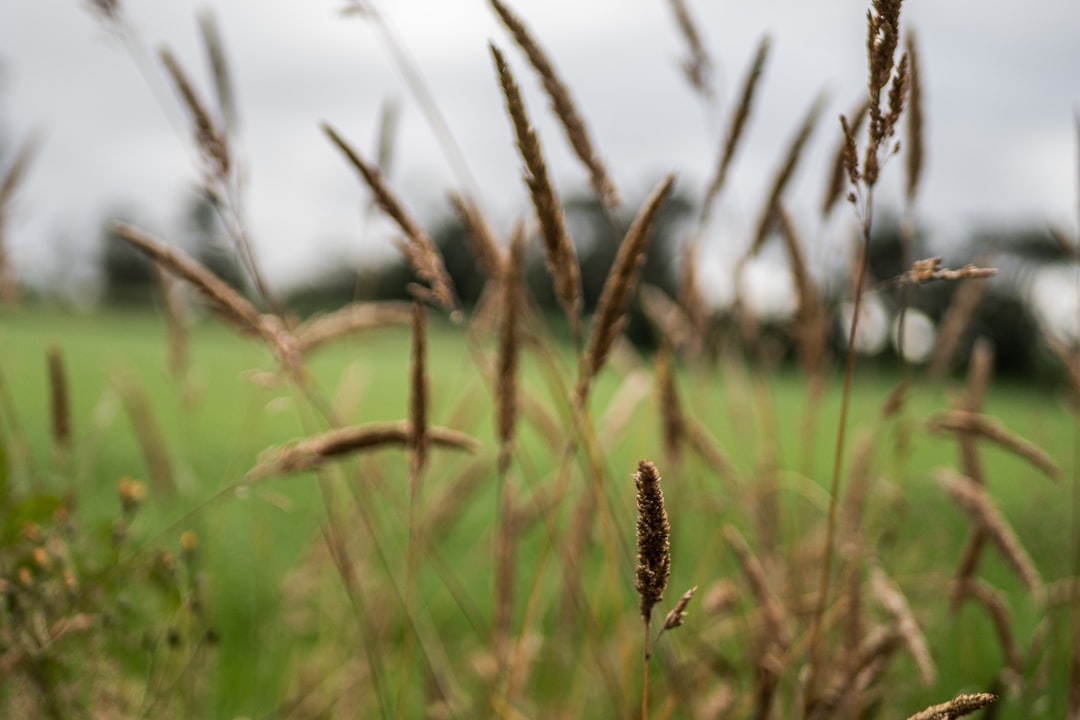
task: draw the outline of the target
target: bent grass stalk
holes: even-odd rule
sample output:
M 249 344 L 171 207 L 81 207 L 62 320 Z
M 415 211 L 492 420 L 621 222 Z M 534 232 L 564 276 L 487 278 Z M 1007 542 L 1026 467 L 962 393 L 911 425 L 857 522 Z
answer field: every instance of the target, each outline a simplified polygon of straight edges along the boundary
M 664 503 L 660 473 L 650 461 L 642 460 L 634 477 L 636 489 L 637 517 L 637 565 L 635 587 L 640 597 L 640 613 L 644 622 L 644 668 L 641 713 L 642 720 L 648 716 L 649 664 L 651 655 L 650 642 L 651 637 L 650 628 L 653 607 L 662 600 L 670 572 L 671 560 L 669 539 L 670 529 Z

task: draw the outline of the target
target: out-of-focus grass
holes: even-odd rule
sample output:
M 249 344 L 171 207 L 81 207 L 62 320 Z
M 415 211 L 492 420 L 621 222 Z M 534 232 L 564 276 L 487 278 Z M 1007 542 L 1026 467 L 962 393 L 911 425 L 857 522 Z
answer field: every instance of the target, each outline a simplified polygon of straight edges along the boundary
M 328 504 L 349 518 L 347 525 L 365 534 L 350 508 L 349 487 L 369 506 L 391 566 L 404 558 L 408 530 L 390 525 L 408 501 L 404 452 L 384 451 L 378 464 L 364 466 L 323 495 L 313 475 L 279 479 L 205 503 L 238 482 L 265 448 L 323 428 L 308 404 L 285 385 L 267 386 L 252 373 L 273 370 L 273 361 L 260 348 L 210 321 L 195 325 L 190 376 L 182 383 L 168 375 L 164 326 L 155 314 L 113 312 L 82 316 L 34 308 L 0 318 L 0 370 L 31 453 L 37 481 L 74 495 L 82 522 L 106 524 L 117 513 L 116 484 L 121 476 L 145 478 L 147 469 L 115 386 L 119 376 L 142 388 L 167 444 L 178 488 L 172 495 L 152 489 L 133 531 L 144 552 L 174 549 L 181 530 L 197 531 L 212 621 L 220 637 L 215 714 L 267 713 L 282 700 L 302 659 L 342 649 L 359 653 L 357 635 L 342 635 L 331 613 L 314 635 L 295 635 L 281 612 L 293 573 L 318 546 Z M 754 477 L 767 455 L 779 466 L 780 510 L 786 528 L 819 524 L 827 499 L 823 489 L 832 463 L 840 383 L 827 386 L 812 422 L 812 449 L 806 448 L 807 391 L 800 376 L 781 372 L 764 377 L 722 364 L 709 378 L 686 370 L 678 378 L 687 409 L 703 421 L 743 474 Z M 916 383 L 901 417 L 875 448 L 876 492 L 890 495 L 887 513 L 872 509 L 865 523 L 871 547 L 898 548 L 887 571 L 940 606 L 969 524 L 931 478 L 934 466 L 957 463 L 956 442 L 928 435 L 924 421 L 947 404 L 950 388 Z M 437 544 L 419 579 L 422 596 L 444 647 L 469 647 L 483 631 L 470 626 L 471 619 L 490 617 L 490 537 L 495 500 L 492 480 L 470 500 Z M 399 419 L 407 415 L 408 330 L 375 331 L 317 354 L 312 363 L 314 375 L 346 423 Z M 700 462 L 690 460 L 664 480 L 673 527 L 674 590 L 738 574 L 717 532 L 725 522 L 752 529 L 752 520 L 739 514 L 746 504 Z M 1000 449 L 982 452 L 993 493 L 1048 580 L 1069 574 L 1067 492 Z M 454 425 L 480 439 L 494 469 L 491 399 L 461 328 L 433 324 L 429 341 L 433 423 Z M 923 619 L 941 672 L 952 688 L 981 687 L 998 663 L 991 627 L 971 606 L 955 622 L 943 614 Z M 1034 440 L 1061 463 L 1071 462 L 1074 431 L 1068 410 L 1052 396 L 1014 385 L 995 386 L 986 408 L 1016 433 Z M 654 393 L 639 406 L 619 442 L 605 446 L 608 477 L 627 482 L 611 491 L 628 542 L 632 538 L 634 511 L 630 473 L 639 458 L 662 456 L 660 420 Z M 70 474 L 57 472 L 50 447 L 45 352 L 52 343 L 63 349 L 69 379 L 76 450 Z M 858 446 L 899 377 L 860 369 L 855 380 L 851 447 Z M 1009 591 L 1019 637 L 1027 637 L 1041 617 L 1002 562 L 984 559 L 984 575 Z M 526 425 L 519 454 L 525 485 L 544 482 L 559 452 Z M 469 460 L 453 458 L 426 477 L 425 498 L 434 498 Z M 533 359 L 527 361 L 523 383 L 553 414 L 560 412 Z M 312 587 L 330 605 L 348 604 L 331 565 Z M 586 576 L 623 582 L 627 609 L 635 606 L 630 569 L 598 567 Z M 528 569 L 547 541 L 542 523 L 521 542 L 519 562 Z M 610 371 L 601 378 L 593 401 L 598 419 L 618 386 L 618 374 Z M 939 699 L 912 684 L 912 707 Z M 382 477 L 360 488 L 365 466 Z M 519 574 L 519 598 L 528 593 L 528 573 Z M 535 689 L 542 692 L 546 682 L 540 671 Z

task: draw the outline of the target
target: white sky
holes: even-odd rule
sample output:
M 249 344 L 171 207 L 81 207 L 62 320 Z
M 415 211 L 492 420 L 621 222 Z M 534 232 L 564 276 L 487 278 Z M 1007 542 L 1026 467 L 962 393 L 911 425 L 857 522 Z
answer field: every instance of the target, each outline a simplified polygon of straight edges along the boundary
M 819 91 L 829 91 L 829 106 L 792 188 L 791 202 L 820 263 L 850 210 L 841 207 L 833 224 L 822 225 L 816 211 L 839 130 L 836 116 L 853 108 L 865 86 L 865 16 L 868 0 L 687 0 L 717 66 L 721 104 L 709 109 L 689 90 L 677 66 L 685 51 L 666 0 L 516 0 L 510 4 L 545 46 L 570 88 L 623 195 L 636 202 L 664 173 L 675 170 L 681 187 L 697 196 L 711 172 L 727 110 L 763 32 L 775 41 L 744 145 L 736 161 L 709 257 L 715 266 L 744 244 L 793 130 Z M 14 260 L 24 275 L 38 276 L 98 235 L 110 208 L 134 208 L 139 222 L 166 236 L 176 236 L 184 196 L 199 177 L 182 112 L 162 78 L 155 49 L 168 44 L 209 102 L 212 96 L 196 19 L 206 2 L 125 0 L 124 8 L 147 54 L 141 63 L 88 12 L 82 0 L 0 0 L 0 127 L 9 146 L 36 128 L 45 140 L 8 225 Z M 369 196 L 317 127 L 325 119 L 372 157 L 380 106 L 390 98 L 402 103 L 393 185 L 419 217 L 428 220 L 445 211 L 445 191 L 457 186 L 447 161 L 375 27 L 363 18 L 343 18 L 336 0 L 219 0 L 214 4 L 240 106 L 240 152 L 248 172 L 248 214 L 260 253 L 272 278 L 285 282 L 322 264 L 393 251 L 380 233 L 365 232 L 360 210 Z M 1075 233 L 1078 211 L 1075 113 L 1080 104 L 1080 3 L 1070 0 L 1024 3 L 908 0 L 902 21 L 918 32 L 927 116 L 927 158 L 919 208 L 922 219 L 946 236 L 974 223 L 1056 222 Z M 512 63 L 562 193 L 585 188 L 586 175 L 571 155 L 529 67 L 483 0 L 383 0 L 380 8 L 423 74 L 469 162 L 488 211 L 502 230 L 527 206 L 520 168 L 486 44 L 493 38 Z M 903 163 L 888 165 L 879 204 L 895 203 Z

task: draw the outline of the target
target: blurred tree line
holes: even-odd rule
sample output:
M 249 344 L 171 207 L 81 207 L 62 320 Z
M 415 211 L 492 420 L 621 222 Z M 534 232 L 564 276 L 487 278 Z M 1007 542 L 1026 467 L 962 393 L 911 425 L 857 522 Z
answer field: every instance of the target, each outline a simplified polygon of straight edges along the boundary
M 998 372 L 1025 377 L 1047 370 L 1041 339 L 1043 332 L 1022 288 L 1024 277 L 1045 266 L 1075 262 L 1075 252 L 1048 228 L 1027 228 L 977 230 L 950 250 L 944 264 L 951 268 L 978 260 L 1003 269 L 1000 279 L 988 284 L 957 342 L 956 357 L 966 359 L 977 337 L 987 337 L 995 347 Z M 906 289 L 889 283 L 909 269 L 911 260 L 933 256 L 924 232 L 917 229 L 911 233 L 911 247 L 905 250 L 900 219 L 883 214 L 876 223 L 868 260 L 872 285 L 892 313 L 898 313 L 901 306 L 917 310 L 939 324 L 954 302 L 961 282 L 937 282 Z M 407 286 L 418 279 L 400 256 L 378 266 L 353 267 L 343 264 L 292 290 L 283 298 L 288 308 L 302 316 L 332 310 L 356 300 L 369 301 L 408 299 Z M 586 314 L 593 310 L 637 204 L 629 202 L 613 216 L 590 194 L 569 196 L 563 205 L 568 229 L 575 243 L 581 271 Z M 227 238 L 212 200 L 199 192 L 185 200 L 180 245 L 231 285 L 251 295 L 250 283 Z M 696 204 L 688 195 L 675 193 L 662 208 L 642 271 L 641 282 L 657 287 L 672 298 L 678 298 L 683 246 L 696 217 Z M 103 299 L 113 306 L 136 307 L 158 303 L 158 281 L 148 260 L 111 233 L 112 220 L 103 227 Z M 466 229 L 456 215 L 448 211 L 431 225 L 431 234 L 441 252 L 464 309 L 474 308 L 487 281 L 471 252 Z M 524 277 L 535 300 L 557 324 L 562 320 L 539 241 L 532 244 Z M 636 298 L 631 304 L 625 330 L 632 343 L 649 348 L 658 342 Z M 766 329 L 772 342 L 779 340 L 782 358 L 794 358 L 789 319 Z M 832 311 L 845 299 L 846 284 L 826 283 L 824 301 Z M 830 339 L 836 351 L 847 342 L 837 321 Z M 721 313 L 715 320 L 721 327 L 735 327 L 734 319 Z

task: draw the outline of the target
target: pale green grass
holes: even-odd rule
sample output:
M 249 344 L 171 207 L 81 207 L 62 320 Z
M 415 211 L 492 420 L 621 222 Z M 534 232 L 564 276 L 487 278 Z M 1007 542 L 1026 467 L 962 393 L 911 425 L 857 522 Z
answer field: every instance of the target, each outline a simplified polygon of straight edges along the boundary
M 164 327 L 153 314 L 68 315 L 42 309 L 0 316 L 0 367 L 41 483 L 76 497 L 83 523 L 105 525 L 117 515 L 116 485 L 119 477 L 144 478 L 147 472 L 130 424 L 113 390 L 116 376 L 126 375 L 145 390 L 168 446 L 179 488 L 173 496 L 152 492 L 134 530 L 142 552 L 176 551 L 180 531 L 198 532 L 212 620 L 221 637 L 212 707 L 214 716 L 270 713 L 294 690 L 296 673 L 332 657 L 360 653 L 358 633 L 338 626 L 349 619 L 348 601 L 330 564 L 315 581 L 291 574 L 319 550 L 327 506 L 313 475 L 271 480 L 253 492 L 205 502 L 238 482 L 265 448 L 321 427 L 314 414 L 285 386 L 267 388 L 252 381 L 251 370 L 272 370 L 272 360 L 257 345 L 207 321 L 195 327 L 191 374 L 184 385 L 168 376 Z M 731 378 L 722 367 L 709 378 L 687 371 L 678 378 L 688 410 L 703 420 L 740 471 L 752 478 L 764 451 L 774 451 L 782 472 L 780 508 L 786 531 L 820 523 L 839 407 L 840 385 L 828 387 L 818 412 L 813 450 L 808 454 L 802 427 L 807 395 L 801 378 L 786 372 L 759 379 L 744 371 Z M 887 568 L 919 602 L 940 606 L 968 524 L 930 477 L 934 466 L 956 463 L 955 442 L 927 435 L 923 421 L 948 403 L 947 388 L 917 385 L 901 421 L 910 430 L 910 445 L 900 450 L 891 431 L 876 452 L 878 471 L 888 478 L 874 488 L 879 501 L 867 519 L 867 534 L 886 556 Z M 490 615 L 490 537 L 494 504 L 493 479 L 469 500 L 423 563 L 418 582 L 425 609 L 441 645 L 458 656 L 483 649 Z M 664 475 L 673 529 L 674 568 L 669 596 L 738 573 L 717 532 L 727 522 L 753 532 L 745 504 L 699 462 L 690 460 L 680 476 Z M 312 365 L 321 386 L 350 422 L 398 419 L 407 416 L 408 331 L 390 330 L 369 333 L 319 354 Z M 1068 492 L 999 450 L 984 452 L 993 492 L 1047 579 L 1068 575 Z M 406 552 L 407 464 L 402 451 L 384 451 L 377 465 L 354 464 L 324 496 L 361 538 L 366 536 L 352 503 L 369 506 L 386 567 L 373 566 L 372 573 L 397 577 Z M 433 423 L 455 424 L 482 441 L 494 476 L 491 394 L 477 371 L 462 328 L 434 323 L 429 344 Z M 899 693 L 915 710 L 954 690 L 981 688 L 998 663 L 996 646 L 986 619 L 970 607 L 955 623 L 943 614 L 923 618 L 943 679 L 940 688 L 925 692 L 912 682 Z M 1060 462 L 1071 462 L 1074 431 L 1069 411 L 1051 395 L 1007 385 L 992 390 L 987 408 L 1012 430 L 1039 443 Z M 634 516 L 631 471 L 641 457 L 664 462 L 655 396 L 639 405 L 626 433 L 603 457 L 620 531 L 632 542 Z M 63 349 L 71 388 L 76 451 L 71 474 L 56 473 L 49 442 L 44 351 L 54 342 Z M 602 582 L 596 618 L 614 636 L 635 619 L 632 566 L 610 568 L 608 553 L 597 549 L 584 560 L 585 576 Z M 856 444 L 897 381 L 897 376 L 858 370 L 853 401 L 852 445 Z M 523 486 L 534 487 L 548 479 L 556 452 L 526 425 L 518 460 Z M 1040 618 L 1004 565 L 991 558 L 982 573 L 1010 593 L 1018 636 L 1026 640 Z M 541 665 L 529 689 L 533 696 L 580 692 L 584 707 L 604 708 L 583 688 L 566 689 L 555 665 Z M 286 614 L 290 583 L 301 583 L 321 615 L 301 633 Z M 429 502 L 469 461 L 448 455 L 433 463 L 424 488 Z M 519 567 L 531 569 L 550 540 L 541 522 L 521 542 Z M 523 383 L 557 416 L 557 407 L 531 359 Z M 608 370 L 597 388 L 593 411 L 600 418 L 620 378 Z M 544 597 L 557 598 L 560 573 L 550 567 L 540 582 L 551 585 Z M 548 599 L 544 627 L 557 632 L 557 599 Z M 532 578 L 522 571 L 517 592 L 524 598 Z M 391 679 L 411 670 L 388 659 Z M 762 391 L 737 385 L 741 376 L 761 383 Z M 896 664 L 914 679 L 911 661 L 903 655 Z M 1064 687 L 1064 668 L 1052 671 L 1051 682 Z

